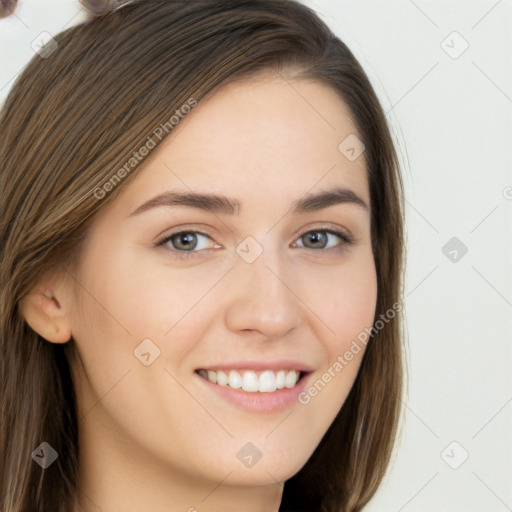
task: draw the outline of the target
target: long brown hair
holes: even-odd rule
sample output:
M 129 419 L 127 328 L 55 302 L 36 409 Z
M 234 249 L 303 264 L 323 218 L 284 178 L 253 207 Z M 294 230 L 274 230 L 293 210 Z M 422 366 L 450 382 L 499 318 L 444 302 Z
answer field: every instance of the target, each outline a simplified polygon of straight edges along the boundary
M 370 188 L 372 245 L 377 273 L 378 291 L 375 321 L 401 300 L 404 258 L 402 184 L 397 157 L 385 116 L 367 76 L 350 51 L 308 7 L 290 0 L 138 0 L 121 3 L 111 12 L 90 19 L 55 36 L 56 45 L 46 47 L 46 56 L 36 55 L 15 82 L 0 115 L 0 176 L 3 196 L 1 210 L 1 368 L 0 509 L 4 512 L 70 512 L 76 500 L 78 469 L 78 416 L 69 364 L 73 355 L 73 340 L 63 345 L 47 342 L 26 325 L 18 304 L 44 275 L 77 260 L 93 216 L 140 170 L 135 167 L 117 187 L 103 186 L 153 131 L 192 98 L 199 102 L 229 82 L 273 70 L 285 77 L 300 77 L 317 80 L 331 87 L 346 103 L 366 149 L 364 155 Z M 355 382 L 341 410 L 306 465 L 285 484 L 280 511 L 349 512 L 361 510 L 376 491 L 389 463 L 400 417 L 403 370 L 401 314 L 397 311 L 381 330 L 373 331 Z M 45 440 L 59 453 L 57 460 L 45 470 L 33 462 L 31 452 Z M 109 193 L 99 201 L 94 192 L 99 188 Z

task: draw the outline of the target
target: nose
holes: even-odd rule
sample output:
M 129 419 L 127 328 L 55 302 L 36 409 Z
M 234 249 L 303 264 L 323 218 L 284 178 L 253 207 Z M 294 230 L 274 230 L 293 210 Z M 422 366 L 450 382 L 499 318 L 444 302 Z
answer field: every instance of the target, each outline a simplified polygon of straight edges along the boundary
M 230 290 L 227 294 L 227 304 L 225 315 L 225 322 L 228 329 L 239 334 L 243 331 L 257 333 L 269 339 L 283 338 L 290 331 L 297 328 L 302 323 L 302 302 L 293 291 L 293 283 L 298 281 L 293 277 L 290 269 L 276 257 L 272 257 L 269 251 L 265 251 L 255 261 L 250 264 L 238 259 L 235 268 L 230 277 Z

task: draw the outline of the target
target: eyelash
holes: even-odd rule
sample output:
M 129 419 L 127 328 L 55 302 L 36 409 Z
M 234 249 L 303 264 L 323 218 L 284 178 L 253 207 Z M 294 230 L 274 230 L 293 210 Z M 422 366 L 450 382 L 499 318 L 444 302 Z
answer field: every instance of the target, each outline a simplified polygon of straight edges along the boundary
M 354 238 L 346 233 L 330 228 L 319 228 L 307 231 L 297 238 L 300 239 L 304 236 L 310 233 L 316 233 L 320 232 L 332 234 L 338 236 L 342 242 L 337 246 L 325 249 L 314 249 L 306 247 L 298 247 L 316 251 L 343 250 L 344 246 L 349 246 L 354 244 Z M 161 238 L 154 242 L 154 247 L 162 247 L 170 241 L 174 236 L 182 234 L 197 234 L 205 236 L 211 239 L 210 235 L 204 232 L 190 229 L 191 230 L 183 230 L 172 233 Z M 198 250 L 187 251 L 168 248 L 172 255 L 178 259 L 189 259 L 199 256 L 203 250 L 196 251 Z

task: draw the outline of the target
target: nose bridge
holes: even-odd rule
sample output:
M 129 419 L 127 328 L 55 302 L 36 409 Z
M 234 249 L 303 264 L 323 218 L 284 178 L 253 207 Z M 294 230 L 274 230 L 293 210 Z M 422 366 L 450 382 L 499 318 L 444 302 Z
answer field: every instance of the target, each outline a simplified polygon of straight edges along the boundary
M 291 290 L 293 286 L 288 282 L 290 274 L 286 261 L 286 256 L 281 249 L 272 246 L 272 238 L 266 238 L 264 246 L 249 237 L 237 247 L 238 256 L 232 277 L 235 281 L 226 312 L 226 322 L 231 330 L 253 330 L 258 331 L 268 337 L 279 337 L 300 324 L 301 320 L 300 302 Z

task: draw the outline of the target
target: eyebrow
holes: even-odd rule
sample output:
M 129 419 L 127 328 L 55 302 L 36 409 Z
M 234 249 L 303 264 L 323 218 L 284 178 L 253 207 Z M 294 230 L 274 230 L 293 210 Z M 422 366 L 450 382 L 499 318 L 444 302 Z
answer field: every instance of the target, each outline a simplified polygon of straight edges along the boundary
M 130 216 L 136 215 L 156 207 L 170 207 L 181 206 L 195 208 L 218 214 L 233 215 L 239 215 L 241 210 L 241 204 L 239 200 L 224 196 L 208 193 L 168 191 L 149 200 L 137 208 Z M 290 208 L 293 215 L 307 213 L 320 210 L 336 204 L 350 204 L 360 207 L 369 212 L 369 207 L 366 202 L 353 191 L 347 188 L 337 187 L 322 192 L 307 194 L 292 203 Z

